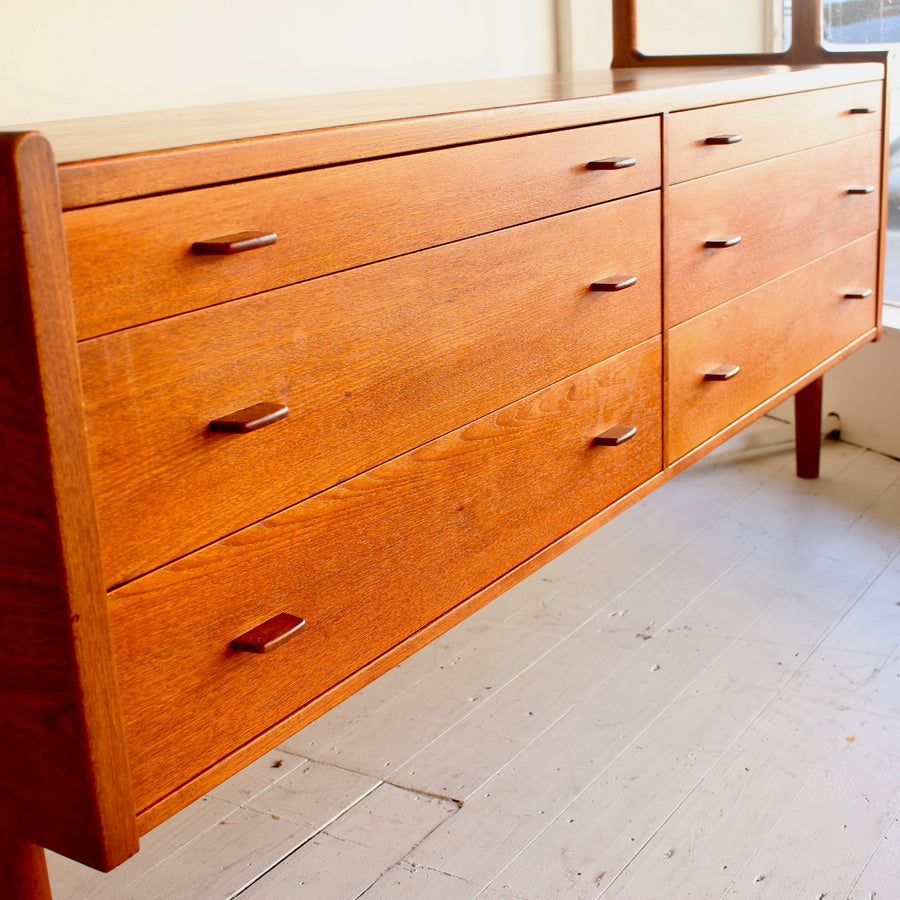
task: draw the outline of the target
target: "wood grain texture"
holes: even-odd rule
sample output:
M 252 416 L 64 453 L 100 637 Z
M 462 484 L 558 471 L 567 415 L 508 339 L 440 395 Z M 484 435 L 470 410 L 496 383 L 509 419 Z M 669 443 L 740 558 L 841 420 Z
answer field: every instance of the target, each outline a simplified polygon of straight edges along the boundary
M 882 141 L 880 134 L 862 136 L 671 186 L 669 190 L 669 322 L 674 325 L 873 231 L 879 226 L 880 195 L 847 195 L 849 184 L 880 184 Z M 738 245 L 721 249 L 708 249 L 703 244 L 711 235 L 738 234 L 742 239 Z
M 226 778 L 291 736 L 301 727 L 308 724 L 350 697 L 357 691 L 499 596 L 504 592 L 613 519 L 730 438 L 739 434 L 742 430 L 873 338 L 876 330 L 872 328 L 849 345 L 817 365 L 814 369 L 729 425 L 689 453 L 614 502 L 593 517 L 559 538 L 540 552 L 410 636 L 404 641 L 320 695 L 308 704 L 230 753 L 216 764 L 139 813 L 138 826 L 143 835 Z
M 379 463 L 644 340 L 660 331 L 659 193 L 651 192 L 359 269 L 86 342 L 79 346 L 89 442 L 94 466 L 106 582 L 111 586 L 169 561 Z M 276 399 L 291 409 L 287 418 L 255 433 L 237 436 L 210 434 L 206 423 L 262 398 Z M 592 280 L 623 269 L 638 275 L 635 286 L 610 294 L 590 292 Z
M 669 117 L 667 136 L 671 158 L 669 180 L 672 184 L 828 143 L 881 130 L 882 81 L 812 91 L 799 95 L 787 95 L 674 113 Z M 739 133 L 742 139 L 735 143 L 709 145 L 706 139 L 710 136 L 728 132 Z M 874 112 L 869 115 L 850 115 L 851 107 L 870 105 Z
M 80 294 L 88 325 L 77 357 L 56 194 L 42 193 L 55 232 L 53 265 L 21 268 L 50 278 L 66 323 L 23 343 L 37 348 L 36 363 L 13 353 L 10 370 L 36 373 L 39 386 L 17 396 L 5 372 L 0 396 L 26 424 L 16 452 L 47 477 L 36 492 L 19 491 L 10 521 L 50 540 L 34 570 L 57 591 L 50 605 L 0 603 L 0 621 L 20 630 L 24 655 L 45 652 L 47 667 L 21 668 L 22 647 L 0 647 L 5 702 L 14 672 L 47 692 L 27 700 L 28 714 L 67 729 L 60 702 L 76 712 L 65 746 L 74 774 L 59 766 L 59 738 L 35 760 L 77 786 L 74 804 L 64 790 L 20 804 L 29 839 L 44 840 L 28 823 L 65 804 L 62 819 L 40 827 L 68 833 L 78 820 L 88 844 L 110 822 L 120 827 L 120 859 L 135 833 L 128 770 L 135 775 L 141 832 L 419 647 L 563 548 L 672 476 L 783 396 L 802 388 L 876 331 L 876 234 L 852 244 L 860 265 L 841 268 L 840 303 L 823 312 L 822 274 L 792 273 L 777 304 L 770 283 L 721 307 L 742 324 L 721 346 L 748 353 L 773 379 L 762 394 L 724 401 L 683 427 L 691 447 L 662 470 L 660 295 L 659 211 L 670 189 L 660 185 L 660 123 L 702 105 L 879 78 L 881 65 L 786 69 L 672 71 L 609 74 L 607 95 L 581 95 L 591 78 L 554 83 L 556 94 L 497 109 L 467 93 L 466 109 L 418 118 L 412 106 L 384 121 L 336 127 L 351 108 L 336 103 L 330 122 L 297 135 L 301 104 L 285 105 L 282 134 L 245 140 L 64 165 L 62 175 L 82 203 L 216 183 L 217 187 L 72 212 L 67 220 L 98 227 L 76 265 L 102 274 Z M 745 222 L 780 234 L 799 233 L 815 256 L 835 249 L 816 244 L 819 226 L 847 241 L 876 230 L 877 216 L 821 213 L 822 185 L 802 165 L 787 194 L 772 194 L 765 162 L 731 199 L 759 210 Z M 575 186 L 581 177 L 633 177 L 642 166 L 634 149 L 577 145 L 585 134 L 622 136 L 618 126 L 593 122 L 646 117 L 639 127 L 655 159 L 654 181 L 588 196 Z M 255 435 L 211 435 L 208 422 L 261 401 L 290 404 L 290 417 Z M 265 654 L 234 652 L 228 643 L 284 611 L 310 623 L 294 640 Z M 192 258 L 194 241 L 260 229 L 279 234 L 277 244 L 227 258 Z M 804 262 L 755 244 L 753 260 L 721 275 L 732 297 L 746 271 L 763 281 Z M 98 559 L 106 560 L 116 654 L 123 680 L 126 733 L 122 736 Z M 176 234 L 179 251 L 156 266 L 155 235 L 194 220 L 210 224 L 200 234 Z M 115 268 L 116 240 L 136 218 L 150 248 Z M 878 184 L 882 138 L 873 133 L 863 156 L 877 174 L 842 166 L 849 185 Z M 702 314 L 680 358 L 672 341 L 672 378 L 716 344 L 700 335 Z M 43 231 L 22 226 L 0 197 L 0 234 L 10 246 Z M 276 210 L 298 228 L 283 260 L 285 226 L 239 218 Z M 29 776 L 18 745 L 0 752 L 26 796 Z M 593 447 L 593 439 L 627 423 L 638 432 L 620 447 Z M 629 252 L 642 268 L 628 290 L 591 293 L 589 288 L 634 273 Z M 589 160 L 637 156 L 636 167 L 590 172 Z M 238 266 L 192 283 L 183 256 L 199 266 Z M 21 414 L 36 391 L 51 399 L 46 417 Z M 481 98 L 526 97 L 521 84 L 487 88 Z M 572 130 L 482 144 L 476 141 L 562 127 Z M 2 258 L 0 285 L 17 282 L 18 264 Z M 294 173 L 243 185 L 223 182 L 278 172 Z M 677 306 L 691 277 L 665 289 Z M 849 197 L 840 189 L 843 202 L 881 203 L 877 193 Z M 875 292 L 856 301 L 844 296 L 865 286 L 863 274 Z M 91 476 L 101 499 L 99 548 Z M 84 447 L 80 362 L 90 443 Z M 826 148 L 802 154 L 814 169 Z M 397 162 L 372 157 L 422 150 Z M 12 553 L 31 546 L 12 533 Z M 742 383 L 749 366 L 742 371 L 718 389 Z M 100 813 L 77 806 L 97 796 Z M 238 115 L 222 129 L 247 125 Z
M 131 769 L 140 808 L 148 805 L 407 637 L 660 471 L 660 341 L 655 338 L 231 537 L 109 594 L 116 653 L 123 662 L 121 681 Z M 252 659 L 228 650 L 230 639 L 279 611 L 307 619 L 307 627 L 297 638 L 271 654 Z M 638 436 L 619 448 L 592 447 L 592 436 L 625 419 L 638 427 Z M 188 641 L 161 651 L 158 638 L 175 627 Z M 227 713 L 237 706 L 244 711 L 239 720 Z
M 440 764 L 459 761 L 458 780 L 483 785 L 448 822 L 400 863 L 409 875 L 450 870 L 467 879 L 475 866 L 487 875 L 442 894 L 443 881 L 403 880 L 391 869 L 368 891 L 380 900 L 470 896 L 504 870 L 502 883 L 522 897 L 545 898 L 575 882 L 558 877 L 566 865 L 590 891 L 592 876 L 610 868 L 589 836 L 619 830 L 622 812 L 640 808 L 644 831 L 626 831 L 614 889 L 636 898 L 677 896 L 686 883 L 720 897 L 763 843 L 769 864 L 747 866 L 746 894 L 761 890 L 757 873 L 795 875 L 794 885 L 779 881 L 773 896 L 806 896 L 841 890 L 840 897 L 890 896 L 899 851 L 893 821 L 900 770 L 881 754 L 897 754 L 895 675 L 900 559 L 855 604 L 873 562 L 882 567 L 898 549 L 900 464 L 833 442 L 822 455 L 827 478 L 814 485 L 793 482 L 790 473 L 790 427 L 768 420 L 720 456 L 675 483 L 419 655 L 192 807 L 193 823 L 158 830 L 167 851 L 144 862 L 151 843 L 139 855 L 141 882 L 117 893 L 70 875 L 73 867 L 49 861 L 62 895 L 97 900 L 157 900 L 188 874 L 195 892 L 225 897 L 259 875 L 257 890 L 268 887 L 259 859 L 283 857 L 270 815 L 300 823 L 297 843 L 324 827 L 378 780 L 440 794 Z M 668 769 L 710 752 L 719 760 L 679 796 L 669 792 Z M 308 843 L 304 873 L 330 871 L 344 859 L 344 842 L 324 846 Z M 222 797 L 264 813 L 269 823 L 213 813 Z M 545 716 L 535 746 L 526 745 L 525 711 Z M 881 877 L 849 887 L 873 851 Z M 822 804 L 828 807 L 827 850 L 837 865 L 822 867 Z M 634 615 L 654 624 L 651 641 L 635 638 Z M 227 889 L 222 875 L 247 866 L 248 877 Z M 572 712 L 545 736 L 543 727 L 572 706 Z M 725 808 L 728 828 L 708 828 Z M 296 766 L 307 752 L 326 763 Z M 773 747 L 776 743 L 779 778 L 773 782 Z M 772 605 L 754 622 L 760 599 Z M 363 784 L 358 793 L 349 792 L 351 778 Z M 873 792 L 859 790 L 874 774 Z M 819 653 L 807 654 L 827 634 Z M 564 815 L 573 798 L 580 809 Z
M 401 644 L 396 646 L 252 740 L 233 751 L 217 763 L 140 813 L 138 820 L 141 833 L 146 833 L 226 778 L 291 736 L 301 727 L 308 724 L 350 697 L 357 691 L 496 598 L 504 592 L 612 520 L 727 440 L 737 435 L 745 428 L 873 338 L 876 331 L 872 328 L 839 352 L 821 361 L 814 369 L 729 425 L 699 446 L 576 528 L 559 538 L 539 553 L 412 635 Z
M 296 98 L 46 123 L 29 126 L 47 134 L 62 165 L 60 172 L 64 208 L 68 209 L 168 191 L 393 154 L 656 114 L 668 110 L 692 108 L 883 78 L 885 53 L 880 53 L 877 62 L 852 63 L 842 53 L 840 65 L 714 65 L 653 69 L 620 69 L 514 78 L 491 81 Z
M 668 459 L 666 473 L 671 478 L 690 467 L 724 442 L 737 435 L 749 425 L 776 408 L 782 403 L 794 397 L 798 392 L 817 378 L 822 376 L 847 357 L 869 343 L 877 340 L 877 328 L 873 326 L 832 355 L 821 360 L 815 367 L 733 420 L 724 428 L 678 459 Z
M 312 701 L 228 754 L 216 763 L 139 813 L 138 826 L 141 834 L 146 834 L 190 803 L 269 751 L 307 725 L 352 696 L 361 688 L 375 680 L 520 582 L 645 497 L 684 467 L 680 462 L 645 481 L 575 528 L 555 540 L 540 551 L 409 636 L 404 640 L 319 695 Z
M 877 267 L 877 235 L 872 235 L 670 330 L 668 452 L 674 461 L 812 369 L 821 361 L 875 327 L 875 299 L 845 300 L 846 283 L 874 283 Z M 741 370 L 733 379 L 717 382 L 705 381 L 704 374 L 724 362 L 740 366 Z
M 450 241 L 660 186 L 658 117 L 390 158 L 68 212 L 65 217 L 78 335 L 84 338 Z M 259 230 L 278 233 L 278 243 L 247 253 L 222 256 L 199 256 L 190 252 L 192 244 L 222 234 Z M 631 155 L 641 160 L 635 167 L 613 171 L 588 171 L 589 160 L 610 155 Z
M 0 700 L 4 719 L 4 736 L 0 744 L 0 787 L 3 817 L 22 837 L 100 868 L 110 868 L 137 850 L 137 835 L 125 758 L 81 408 L 74 329 L 54 163 L 48 144 L 40 135 L 0 135 L 0 236 L 7 251 L 0 266 L 0 448 L 3 472 L 0 512 Z

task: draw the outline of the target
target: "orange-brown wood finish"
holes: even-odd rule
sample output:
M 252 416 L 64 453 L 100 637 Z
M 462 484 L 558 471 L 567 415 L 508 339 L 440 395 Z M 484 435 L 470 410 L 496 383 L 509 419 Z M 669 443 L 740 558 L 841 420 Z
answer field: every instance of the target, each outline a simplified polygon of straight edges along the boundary
M 63 207 L 67 209 L 325 165 L 644 116 L 677 109 L 694 108 L 883 78 L 884 53 L 868 55 L 878 61 L 825 67 L 741 64 L 724 67 L 617 69 L 480 82 L 254 102 L 34 124 L 51 139 L 59 162 Z
M 432 641 L 526 577 L 631 506 L 685 467 L 679 462 L 642 483 L 580 525 L 558 538 L 546 547 L 409 636 L 403 641 L 318 695 L 310 702 L 223 757 L 215 766 L 198 773 L 189 781 L 138 814 L 138 823 L 141 834 L 145 834 L 228 777 L 340 703 L 361 688 Z M 710 447 L 718 445 L 746 424 L 748 420 L 727 430 L 710 442 Z
M 96 335 L 373 261 L 660 186 L 658 117 L 625 123 L 524 137 L 404 156 L 68 212 L 65 218 L 79 338 Z M 192 254 L 193 243 L 221 234 L 256 230 L 277 232 L 277 243 L 252 252 L 214 256 Z M 640 161 L 633 167 L 610 171 L 590 171 L 586 164 L 595 159 L 625 153 Z
M 847 286 L 875 284 L 878 236 L 873 234 L 834 253 L 673 328 L 670 332 L 669 407 L 668 457 L 674 461 L 814 367 L 819 360 L 832 355 L 874 325 L 874 295 L 864 299 L 846 299 Z M 733 378 L 710 382 L 705 375 L 724 363 L 741 369 Z
M 769 411 L 796 394 L 847 356 L 875 337 L 874 325 L 842 350 L 820 362 L 812 371 L 768 398 L 760 405 L 739 417 L 685 456 L 668 464 L 666 468 L 602 510 L 590 519 L 560 537 L 547 547 L 450 610 L 324 692 L 309 703 L 225 756 L 217 765 L 198 773 L 195 777 L 138 814 L 138 823 L 141 834 L 146 833 L 229 776 L 335 706 L 364 686 L 529 575 L 675 476 Z
M 486 417 L 110 594 L 112 625 L 117 650 L 131 768 L 139 810 L 143 809 L 208 765 L 404 639 L 661 470 L 660 341 L 656 338 Z M 231 638 L 283 611 L 305 619 L 308 624 L 295 640 L 257 660 L 228 650 Z M 624 420 L 638 427 L 636 437 L 619 447 L 594 447 L 593 436 Z M 173 646 L 162 639 L 176 627 L 184 638 Z M 238 718 L 227 713 L 236 706 L 243 710 Z
M 105 574 L 109 585 L 134 577 L 469 421 L 660 332 L 659 193 L 654 191 L 242 300 L 83 343 L 80 352 L 89 441 L 95 466 Z M 291 409 L 286 418 L 249 435 L 211 434 L 207 422 L 257 401 L 274 399 Z M 592 293 L 591 281 L 621 268 L 636 273 L 636 285 L 614 293 Z
M 878 228 L 880 193 L 849 195 L 847 189 L 855 184 L 879 185 L 881 177 L 881 135 L 876 133 L 846 140 L 675 185 L 669 188 L 669 324 L 675 324 L 806 263 Z M 720 249 L 706 246 L 707 239 L 723 235 L 739 235 L 740 241 Z
M 877 334 L 885 183 L 881 56 L 843 65 L 711 65 L 638 69 L 156 114 L 47 125 L 59 167 L 42 137 L 2 137 L 0 236 L 13 253 L 0 258 L 0 406 L 9 425 L 0 436 L 8 478 L 0 499 L 0 625 L 21 638 L 0 653 L 0 690 L 11 738 L 0 746 L 0 820 L 7 831 L 0 894 L 21 900 L 47 896 L 40 844 L 107 869 L 136 849 L 136 838 L 637 500 L 775 404 L 797 393 L 799 474 L 812 475 L 818 448 L 815 393 L 823 372 Z M 616 45 L 634 41 L 634 19 L 616 24 Z M 795 3 L 803 29 L 810 13 Z
M 781 96 L 673 113 L 668 120 L 667 142 L 671 157 L 668 180 L 672 184 L 848 138 L 881 131 L 882 81 Z M 727 143 L 710 143 L 708 137 L 726 133 L 741 139 Z M 855 114 L 850 111 L 860 107 L 871 108 L 871 113 Z M 803 128 L 794 127 L 801 119 L 805 124 Z
M 4 426 L 0 433 L 0 456 L 4 471 L 0 496 L 0 625 L 5 636 L 0 661 L 0 706 L 3 710 L 4 736 L 0 744 L 0 819 L 24 838 L 104 869 L 118 864 L 137 849 L 136 826 L 130 794 L 100 564 L 99 547 L 83 425 L 73 321 L 53 159 L 48 144 L 39 134 L 0 135 L 0 239 L 7 250 L 0 261 L 0 409 Z M 12 844 L 24 850 L 25 840 Z

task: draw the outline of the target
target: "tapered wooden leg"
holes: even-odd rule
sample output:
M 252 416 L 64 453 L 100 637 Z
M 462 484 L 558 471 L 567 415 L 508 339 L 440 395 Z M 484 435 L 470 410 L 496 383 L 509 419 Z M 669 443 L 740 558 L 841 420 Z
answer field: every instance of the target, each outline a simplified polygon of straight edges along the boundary
M 797 476 L 803 478 L 817 478 L 819 474 L 822 410 L 822 394 L 823 380 L 821 376 L 799 391 L 795 396 L 795 436 L 796 468 Z
M 0 826 L 0 896 L 6 900 L 51 900 L 51 891 L 47 869 L 44 849 L 23 839 Z

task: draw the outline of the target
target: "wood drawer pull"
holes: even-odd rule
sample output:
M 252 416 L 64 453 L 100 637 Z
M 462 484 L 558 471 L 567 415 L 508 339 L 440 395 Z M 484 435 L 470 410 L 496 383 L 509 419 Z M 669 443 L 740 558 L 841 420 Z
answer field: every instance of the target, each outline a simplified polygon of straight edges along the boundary
M 280 613 L 230 642 L 230 648 L 237 651 L 257 653 L 263 653 L 271 651 L 299 633 L 307 625 L 305 620 L 287 613 Z
M 611 427 L 599 435 L 593 438 L 593 444 L 599 446 L 618 446 L 633 438 L 637 432 L 636 426 L 622 425 L 616 425 Z
M 704 380 L 711 381 L 726 381 L 738 374 L 741 366 L 724 364 L 717 367 L 704 375 Z
M 275 243 L 277 239 L 277 234 L 272 232 L 242 232 L 234 234 L 194 243 L 192 247 L 193 253 L 200 255 L 229 255 L 269 246 Z
M 847 194 L 854 195 L 862 195 L 874 193 L 876 187 L 872 186 L 852 186 L 847 189 Z
M 590 291 L 605 292 L 613 292 L 623 290 L 636 284 L 637 280 L 636 276 L 614 275 L 599 281 L 593 282 L 590 286 Z
M 875 114 L 877 111 L 877 109 L 872 107 L 857 107 L 849 109 L 849 114 L 854 115 Z
M 271 424 L 282 419 L 288 415 L 289 407 L 285 405 L 268 402 L 261 402 L 211 421 L 208 426 L 211 431 L 218 432 L 242 434 L 250 432 Z
M 707 239 L 704 245 L 707 248 L 725 248 L 734 246 L 740 243 L 742 239 L 740 235 L 727 235 L 723 236 Z
M 590 170 L 615 170 L 633 167 L 637 164 L 637 160 L 632 157 L 612 157 L 588 162 L 586 167 Z
M 857 290 L 850 290 L 843 294 L 844 299 L 865 299 L 872 295 L 872 289 L 859 289 Z
M 743 138 L 741 134 L 721 134 L 707 137 L 705 140 L 705 144 L 710 145 L 727 145 L 741 142 Z

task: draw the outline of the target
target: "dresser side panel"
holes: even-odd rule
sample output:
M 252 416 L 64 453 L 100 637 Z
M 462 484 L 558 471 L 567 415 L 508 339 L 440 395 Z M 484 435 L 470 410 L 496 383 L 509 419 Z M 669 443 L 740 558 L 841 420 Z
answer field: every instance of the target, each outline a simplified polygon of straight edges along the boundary
M 24 838 L 99 868 L 110 869 L 137 850 L 136 826 L 124 751 L 84 433 L 72 311 L 55 168 L 49 145 L 39 134 L 0 135 L 0 237 L 9 251 L 0 263 L 0 483 L 0 700 L 5 726 L 0 748 L 0 790 L 5 820 L 14 822 Z

